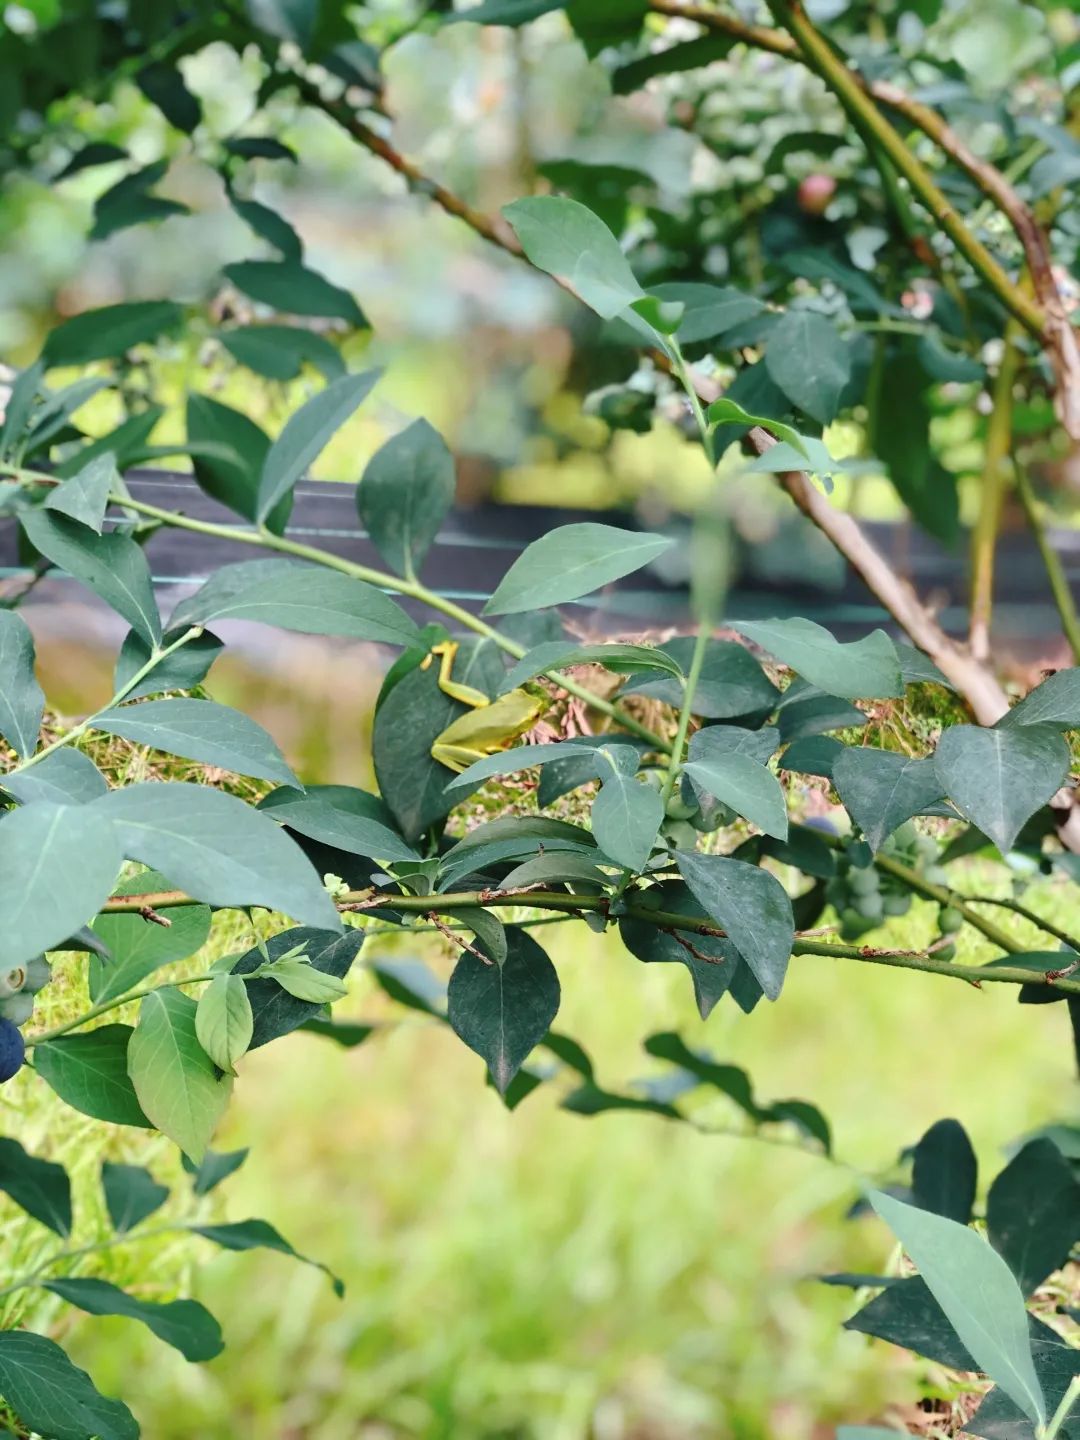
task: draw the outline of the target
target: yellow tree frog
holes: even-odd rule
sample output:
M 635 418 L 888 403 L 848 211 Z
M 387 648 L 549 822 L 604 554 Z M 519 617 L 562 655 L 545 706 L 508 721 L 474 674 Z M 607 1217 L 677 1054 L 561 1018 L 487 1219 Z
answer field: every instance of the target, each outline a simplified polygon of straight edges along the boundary
M 421 666 L 426 669 L 437 655 L 440 661 L 439 686 L 446 694 L 470 707 L 469 711 L 451 723 L 435 740 L 431 748 L 432 757 L 455 772 L 462 772 L 478 759 L 508 748 L 519 738 L 533 728 L 546 709 L 547 698 L 519 687 L 491 701 L 482 691 L 452 679 L 452 669 L 458 646 L 456 642 L 445 642 L 433 647 Z

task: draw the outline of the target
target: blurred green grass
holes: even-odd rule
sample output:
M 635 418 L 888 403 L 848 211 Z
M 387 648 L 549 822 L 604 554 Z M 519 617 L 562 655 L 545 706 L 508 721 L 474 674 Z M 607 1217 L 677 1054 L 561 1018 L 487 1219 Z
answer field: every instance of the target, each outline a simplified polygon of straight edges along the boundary
M 853 1174 L 807 1153 L 754 1140 L 711 1137 L 658 1118 L 616 1114 L 587 1120 L 562 1111 L 546 1086 L 510 1115 L 484 1083 L 480 1064 L 446 1028 L 410 1015 L 352 1053 L 312 1037 L 296 1036 L 246 1060 L 222 1145 L 251 1144 L 251 1159 L 229 1187 L 229 1215 L 262 1214 L 347 1281 L 346 1299 L 335 1301 L 323 1277 L 275 1256 L 215 1257 L 201 1268 L 195 1291 L 223 1320 L 229 1349 L 208 1367 L 189 1367 L 118 1321 L 80 1327 L 73 1354 L 132 1404 L 155 1440 L 237 1437 L 466 1437 L 470 1440 L 666 1440 L 670 1437 L 811 1440 L 839 1421 L 875 1418 L 918 1397 L 928 1368 L 838 1328 L 854 1307 L 849 1293 L 812 1283 L 819 1271 L 880 1268 L 890 1245 L 874 1221 L 842 1222 L 855 1187 Z M 798 960 L 781 1002 L 746 1017 L 725 1001 L 705 1024 L 697 1020 L 686 973 L 642 966 L 582 926 L 546 932 L 565 987 L 560 1027 L 583 1041 L 612 1088 L 651 1069 L 640 1039 L 669 1026 L 750 1071 L 763 1098 L 800 1095 L 820 1103 L 833 1122 L 837 1157 L 858 1169 L 878 1170 L 936 1119 L 955 1114 L 971 1131 L 987 1181 L 1000 1165 L 1000 1147 L 1026 1129 L 1059 1115 L 1074 1082 L 1065 1006 L 1017 1007 L 1014 993 L 983 992 L 929 977 L 808 957 Z M 347 1008 L 367 1016 L 384 1010 L 363 975 Z

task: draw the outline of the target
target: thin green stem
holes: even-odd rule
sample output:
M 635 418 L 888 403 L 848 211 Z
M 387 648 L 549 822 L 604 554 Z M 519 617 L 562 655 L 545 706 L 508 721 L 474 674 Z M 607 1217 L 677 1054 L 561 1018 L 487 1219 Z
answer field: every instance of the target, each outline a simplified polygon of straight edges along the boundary
M 686 740 L 693 711 L 693 704 L 697 686 L 701 676 L 712 627 L 703 621 L 698 630 L 686 678 L 683 702 L 661 793 L 661 799 L 666 807 L 672 796 L 682 763 Z
M 967 899 L 946 886 L 941 886 L 927 880 L 917 871 L 890 856 L 880 853 L 874 857 L 875 867 L 901 880 L 911 889 L 925 898 L 935 900 L 943 906 L 954 908 L 962 914 L 964 919 L 993 943 L 1008 953 L 1024 953 L 1026 947 L 1015 939 L 1004 930 L 972 908 Z
M 1045 933 L 1052 936 L 1080 953 L 1080 941 L 1063 929 L 1038 914 L 1020 902 L 1010 898 L 998 898 L 987 896 L 969 896 L 964 898 L 967 904 L 986 904 L 1006 909 L 1020 916 L 1039 928 Z
M 1045 523 L 1026 468 L 1014 454 L 1013 470 L 1017 493 L 1042 560 L 1064 633 L 1076 662 L 1080 665 L 1080 620 L 1073 595 L 1058 554 L 1050 543 Z
M 190 1227 L 182 1224 L 167 1224 L 114 1236 L 107 1240 L 54 1252 L 33 1269 L 0 1290 L 0 1299 L 41 1282 L 41 1277 L 55 1265 L 82 1258 L 88 1255 L 107 1252 L 123 1244 L 157 1238 L 167 1234 L 190 1233 Z
M 202 626 L 193 626 L 175 641 L 165 647 L 154 650 L 149 659 L 124 685 L 117 690 L 107 703 L 63 735 L 30 756 L 4 774 L 12 774 L 21 772 L 39 763 L 52 753 L 73 743 L 94 727 L 96 720 L 124 699 L 166 658 L 203 633 Z
M 1005 347 L 992 390 L 991 409 L 987 424 L 985 454 L 979 493 L 979 506 L 971 542 L 970 647 L 975 658 L 985 664 L 991 657 L 990 640 L 996 549 L 1009 470 L 1009 459 L 1012 447 L 1013 389 L 1021 360 L 1019 341 L 1021 330 L 1016 320 L 1010 320 L 1005 329 Z
M 1074 1376 L 1053 1415 L 1048 1423 L 1036 1428 L 1036 1440 L 1055 1440 L 1080 1396 L 1080 1376 Z
M 27 1048 L 51 1041 L 112 1011 L 161 990 L 174 988 L 179 985 L 207 983 L 215 978 L 215 971 L 207 974 L 181 978 L 165 985 L 151 985 L 134 990 L 94 1006 L 76 1018 L 36 1035 L 28 1037 L 25 1042 Z

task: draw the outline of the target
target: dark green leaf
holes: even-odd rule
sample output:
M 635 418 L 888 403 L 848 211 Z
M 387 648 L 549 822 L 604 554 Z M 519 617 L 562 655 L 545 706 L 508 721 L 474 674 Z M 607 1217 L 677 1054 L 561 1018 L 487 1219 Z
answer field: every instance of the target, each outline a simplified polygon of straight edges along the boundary
M 19 755 L 27 759 L 36 749 L 46 699 L 35 676 L 35 648 L 32 632 L 21 617 L 9 610 L 0 610 L 0 734 Z
M 159 109 L 171 126 L 189 134 L 196 129 L 202 118 L 201 104 L 187 87 L 183 77 L 177 68 L 160 62 L 154 62 L 140 70 L 135 77 L 137 85 L 149 101 Z
M 762 763 L 748 755 L 732 751 L 699 760 L 691 760 L 684 766 L 684 772 L 693 784 L 757 826 L 766 834 L 782 839 L 788 835 L 788 819 L 784 794 L 775 776 Z
M 354 298 L 349 292 L 335 285 L 319 274 L 294 261 L 246 261 L 227 265 L 224 270 L 226 278 L 246 295 L 283 313 L 340 319 L 357 328 L 367 327 L 366 317 Z
M 288 1256 L 325 1272 L 331 1280 L 335 1294 L 341 1297 L 344 1293 L 344 1284 L 319 1262 L 312 1260 L 296 1251 L 271 1224 L 255 1218 L 243 1221 L 221 1224 L 190 1226 L 193 1232 L 230 1251 L 245 1251 L 258 1248 L 269 1249 Z
M 185 1299 L 156 1303 L 139 1300 L 109 1282 L 97 1278 L 66 1277 L 41 1281 L 43 1287 L 85 1312 L 94 1315 L 122 1316 L 140 1321 L 160 1339 L 177 1350 L 189 1361 L 206 1361 L 219 1354 L 224 1347 L 219 1324 L 209 1311 L 197 1301 Z
M 262 800 L 259 807 L 288 828 L 339 849 L 388 861 L 415 860 L 419 857 L 394 829 L 392 817 L 383 800 L 357 788 L 345 786 L 313 786 L 303 792 L 287 787 L 276 790 Z
M 414 841 L 433 823 L 447 814 L 456 798 L 445 789 L 450 772 L 430 755 L 432 744 L 451 722 L 467 709 L 439 687 L 437 669 L 433 666 L 425 670 L 415 669 L 403 677 L 380 703 L 375 716 L 372 744 L 374 769 L 380 790 L 406 840 Z
M 801 773 L 819 775 L 830 779 L 836 760 L 846 749 L 843 743 L 831 737 L 813 736 L 799 740 L 787 748 L 779 763 L 781 769 Z
M 372 961 L 370 965 L 371 972 L 381 988 L 391 999 L 407 1008 L 441 1019 L 445 1019 L 446 986 L 420 961 L 395 961 L 385 958 Z
M 198 1167 L 183 1153 L 181 1158 L 184 1169 L 193 1176 L 193 1191 L 196 1196 L 208 1194 L 241 1167 L 250 1152 L 246 1147 L 232 1152 L 216 1152 L 208 1149 Z
M 637 911 L 654 909 L 699 920 L 703 918 L 703 906 L 683 882 L 666 881 L 644 891 L 635 904 L 635 915 L 619 920 L 620 937 L 630 952 L 644 963 L 676 963 L 684 965 L 691 973 L 699 1014 L 705 1020 L 730 986 L 738 967 L 744 963 L 734 945 L 726 937 L 703 935 L 688 931 L 685 936 L 693 945 L 696 955 L 678 942 L 674 928 L 661 928 L 646 919 L 638 918 Z
M 765 356 L 769 375 L 795 406 L 820 424 L 827 425 L 837 416 L 841 396 L 851 376 L 851 354 L 848 342 L 841 337 L 833 324 L 822 315 L 806 310 L 789 310 L 770 334 Z
M 9 966 L 20 964 L 54 948 L 85 924 L 106 900 L 119 871 L 122 857 L 119 840 L 108 818 L 94 809 L 105 797 L 89 805 L 64 806 L 40 799 L 0 818 L 0 927 L 4 940 L 4 958 Z
M 501 966 L 507 958 L 508 948 L 507 930 L 502 921 L 492 912 L 481 907 L 456 912 L 457 919 L 472 929 L 476 944 L 492 961 Z
M 559 1008 L 560 988 L 557 973 L 544 951 L 526 932 L 514 928 L 507 933 L 508 951 L 505 963 L 487 965 L 468 952 L 461 955 L 450 981 L 448 992 L 448 1018 L 457 1035 L 486 1062 L 497 1089 L 503 1094 L 533 1048 L 543 1040 Z
M 602 787 L 592 806 L 592 825 L 596 842 L 607 856 L 633 873 L 639 872 L 645 867 L 664 817 L 664 805 L 659 793 L 623 770 L 605 747 L 600 745 L 596 753 L 608 763 L 602 771 Z
M 979 1235 L 967 1227 L 874 1190 L 869 1195 L 873 1207 L 894 1232 L 919 1269 L 919 1273 L 978 1368 L 989 1374 L 1030 1419 L 1046 1422 L 1045 1398 L 1034 1367 L 1028 1335 L 1027 1315 L 1019 1286 L 1002 1257 Z
M 598 665 L 617 673 L 630 675 L 643 672 L 653 675 L 659 671 L 682 680 L 682 670 L 674 658 L 657 647 L 623 643 L 576 645 L 569 641 L 557 640 L 535 646 L 507 672 L 501 686 L 503 693 L 518 687 L 539 674 L 586 665 Z
M 0 1331 L 0 1392 L 26 1426 L 54 1440 L 139 1440 L 140 1428 L 123 1402 L 106 1398 L 98 1392 L 86 1372 L 74 1366 L 57 1343 L 37 1334 L 18 1330 Z
M 241 198 L 229 187 L 228 194 L 232 208 L 257 236 L 279 251 L 285 260 L 298 264 L 302 261 L 303 249 L 302 242 L 293 227 L 276 211 L 252 199 Z
M 987 1201 L 987 1225 L 990 1241 L 1007 1263 L 1025 1295 L 1030 1295 L 1050 1274 L 1066 1264 L 1073 1246 L 1080 1242 L 1080 1187 L 1067 1160 L 1049 1139 L 1036 1139 L 1023 1146 L 992 1184 Z
M 598 217 L 577 201 L 551 196 L 535 196 L 513 202 L 502 209 L 530 261 L 541 270 L 567 282 L 590 308 L 610 320 L 644 295 L 615 237 Z
M 124 691 L 124 700 L 131 700 L 166 691 L 194 689 L 200 685 L 225 646 L 215 635 L 207 631 L 193 638 L 155 665 L 145 678 L 129 690 L 127 686 L 136 674 L 146 667 L 151 658 L 151 652 L 145 641 L 134 631 L 128 631 L 118 656 L 114 677 L 114 692 Z M 162 646 L 167 646 L 179 639 L 183 631 L 168 630 L 163 637 Z
M 84 1034 L 66 1035 L 35 1046 L 35 1067 L 38 1073 L 61 1099 L 79 1112 L 110 1123 L 147 1127 L 151 1124 L 139 1102 L 128 1073 L 128 1051 L 132 1030 L 128 1025 L 108 1024 Z
M 115 144 L 102 141 L 93 141 L 86 144 L 76 151 L 61 171 L 55 176 L 54 183 L 58 182 L 88 168 L 125 161 L 129 158 L 128 152 Z
M 446 15 L 443 23 L 468 22 L 496 26 L 518 27 L 554 10 L 562 8 L 563 0 L 483 0 L 479 3 Z
M 154 596 L 149 566 L 142 548 L 128 536 L 113 532 L 96 535 L 85 526 L 66 517 L 39 510 L 21 513 L 20 519 L 29 540 L 52 563 L 88 587 L 126 620 L 149 645 L 158 646 L 162 635 L 161 621 Z
M 272 559 L 240 562 L 220 568 L 190 599 L 180 603 L 170 620 L 171 629 L 221 619 L 245 619 L 310 634 L 337 635 L 406 647 L 417 637 L 417 627 L 399 605 L 371 585 L 338 572 L 293 561 Z
M 255 1049 L 294 1030 L 320 1013 L 323 1005 L 297 998 L 271 978 L 246 982 L 253 1015 L 253 1033 L 249 1049 Z M 363 942 L 364 931 L 348 929 L 341 935 L 332 935 L 323 930 L 293 928 L 275 935 L 266 943 L 270 960 L 277 960 L 301 944 L 311 969 L 339 980 L 346 976 Z M 256 969 L 266 961 L 260 948 L 253 948 L 233 966 L 233 974 L 242 975 Z
M 457 483 L 453 456 L 439 433 L 422 418 L 386 442 L 370 460 L 355 493 L 358 512 L 382 558 L 399 574 L 411 577 L 422 563 L 453 502 Z
M 281 141 L 270 137 L 254 136 L 250 137 L 235 137 L 224 142 L 227 152 L 245 159 L 262 158 L 274 160 L 286 160 L 294 163 L 298 160 L 296 153 Z
M 93 923 L 93 931 L 105 945 L 111 957 L 108 963 L 92 958 L 89 969 L 89 993 L 94 1004 L 116 998 L 138 985 L 160 967 L 194 955 L 206 942 L 210 933 L 211 911 L 206 905 L 183 905 L 169 911 L 170 926 L 164 927 L 147 921 L 138 913 L 113 912 L 98 915 Z M 145 895 L 172 888 L 168 879 L 155 871 L 145 871 L 119 883 L 112 892 L 118 896 Z
M 106 1161 L 102 1163 L 101 1178 L 107 1208 L 112 1225 L 118 1234 L 123 1234 L 132 1229 L 158 1210 L 166 1201 L 170 1193 L 168 1187 L 155 1181 L 149 1171 L 140 1166 Z
M 768 998 L 775 1001 L 782 987 L 794 939 L 794 923 L 790 899 L 775 877 L 756 866 L 727 857 L 679 852 L 677 859 L 680 872 L 704 910 L 726 933 L 747 963 Z
M 664 301 L 684 304 L 685 312 L 678 330 L 679 343 L 692 344 L 715 339 L 734 327 L 763 313 L 766 307 L 759 299 L 733 287 L 689 282 L 667 282 L 651 287 L 650 293 Z
M 841 799 L 855 823 L 861 828 L 869 845 L 876 852 L 899 826 L 912 816 L 923 812 L 942 798 L 943 788 L 933 759 L 912 759 L 903 754 L 866 747 L 847 747 L 837 756 L 832 769 L 832 777 Z
M 199 1163 L 229 1100 L 232 1079 L 221 1075 L 198 1041 L 196 1030 L 196 1002 L 177 989 L 172 987 L 146 994 L 141 1003 L 138 1023 L 128 1046 L 129 1073 L 142 1109 L 153 1124 Z
M 850 699 L 898 697 L 905 692 L 893 641 L 882 631 L 876 630 L 857 641 L 839 642 L 826 630 L 811 620 L 796 618 L 737 623 L 735 629 L 826 693 Z
M 579 886 L 591 886 L 595 891 L 611 883 L 613 877 L 599 868 L 599 863 L 613 864 L 614 860 L 601 855 L 594 849 L 584 853 L 580 851 L 548 850 L 521 863 L 502 878 L 498 888 L 510 889 L 539 884 L 569 883 Z M 618 807 L 614 806 L 611 813 L 617 818 Z M 605 819 L 602 813 L 601 830 L 605 828 Z M 619 835 L 615 835 L 618 849 Z M 625 868 L 640 869 L 629 865 Z
M 187 434 L 189 443 L 199 447 L 212 446 L 225 447 L 233 456 L 195 453 L 193 457 L 194 474 L 202 490 L 248 520 L 256 520 L 259 481 L 271 441 L 263 430 L 244 414 L 206 396 L 190 395 L 187 404 Z M 282 533 L 291 511 L 292 497 L 290 493 L 268 518 L 268 526 L 276 533 Z
M 115 459 L 111 453 L 104 453 L 91 460 L 88 464 L 50 491 L 45 501 L 45 508 L 67 516 L 89 528 L 96 534 L 101 535 L 110 492 L 118 486 L 119 480 Z
M 1029 1316 L 1032 1353 L 1037 1374 L 1043 1387 L 1049 1413 L 1054 1413 L 1061 1402 L 1070 1384 L 1080 1371 L 1080 1353 L 1048 1326 Z M 1038 1440 L 1035 1427 L 1000 1387 L 995 1387 L 985 1398 L 974 1416 L 966 1422 L 966 1429 L 973 1436 L 983 1437 L 987 1440 Z M 1076 1440 L 1078 1430 L 1073 1417 L 1058 1433 L 1062 1439 Z M 1075 1418 L 1075 1408 L 1070 1413 Z
M 0 1137 L 0 1189 L 32 1217 L 64 1238 L 71 1233 L 72 1217 L 70 1181 L 64 1166 L 29 1155 L 17 1140 Z
M 183 318 L 182 308 L 171 301 L 138 301 L 108 306 L 84 312 L 62 323 L 50 332 L 43 353 L 43 359 L 49 367 L 81 366 L 97 360 L 117 358 L 136 345 L 152 341 L 179 328 Z
M 969 1371 L 977 1369 L 976 1363 L 958 1337 L 922 1278 L 914 1277 L 891 1284 L 846 1322 L 843 1328 L 880 1338 L 954 1369 Z
M 801 738 L 831 731 L 865 726 L 868 718 L 862 710 L 846 701 L 820 691 L 803 680 L 796 678 L 784 693 L 778 710 L 777 722 L 782 742 L 789 743 Z
M 915 1147 L 913 1165 L 913 1199 L 922 1208 L 966 1226 L 970 1222 L 977 1180 L 977 1162 L 970 1140 L 960 1123 L 950 1118 L 935 1123 L 922 1137 Z
M 1024 823 L 1056 793 L 1069 773 L 1070 753 L 1065 740 L 1051 725 L 1024 725 L 992 730 L 961 724 L 947 729 L 939 741 L 934 760 L 941 789 L 969 821 L 990 838 L 1003 854 L 1010 850 Z
M 628 531 L 605 525 L 587 522 L 557 527 L 529 545 L 511 567 L 484 608 L 486 614 L 510 614 L 563 603 L 583 597 L 649 564 L 674 543 L 670 538 L 656 534 Z
M 771 712 L 776 706 L 781 694 L 745 646 L 735 642 L 714 640 L 709 642 L 694 699 L 694 713 L 704 718 L 730 720 Z M 643 676 L 632 679 L 624 688 L 624 693 L 640 693 L 674 706 L 682 705 L 683 689 L 681 682 L 665 677 L 652 680 Z M 679 637 L 660 646 L 685 671 L 689 665 L 694 641 L 688 637 Z
M 234 772 L 287 785 L 299 784 L 272 737 L 260 726 L 240 711 L 208 700 L 164 698 L 106 710 L 94 719 L 93 728 L 138 744 Z
M 262 523 L 282 499 L 290 493 L 332 437 L 351 416 L 375 385 L 381 374 L 377 369 L 355 374 L 344 375 L 329 384 L 292 415 L 266 455 L 259 484 L 256 518 Z
M 1034 689 L 998 721 L 996 729 L 1045 723 L 1063 729 L 1080 729 L 1080 667 L 1071 667 L 1056 672 Z
M 242 907 L 257 905 L 289 914 L 295 919 L 332 931 L 342 928 L 335 908 L 309 861 L 276 824 L 231 795 L 195 784 L 144 782 L 118 789 L 76 812 L 112 821 L 126 856 L 158 869 L 192 897 L 212 905 Z
M 320 371 L 327 380 L 334 380 L 344 374 L 345 367 L 339 351 L 328 339 L 312 331 L 290 326 L 266 324 L 248 326 L 218 333 L 221 343 L 237 361 L 259 374 L 275 380 L 287 381 L 299 378 L 305 364 L 310 364 Z

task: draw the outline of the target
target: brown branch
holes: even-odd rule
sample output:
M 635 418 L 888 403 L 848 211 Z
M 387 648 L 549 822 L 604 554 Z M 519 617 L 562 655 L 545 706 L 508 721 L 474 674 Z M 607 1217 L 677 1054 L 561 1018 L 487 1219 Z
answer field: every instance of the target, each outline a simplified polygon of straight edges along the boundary
M 145 903 L 139 907 L 138 914 L 146 921 L 164 928 L 171 928 L 173 923 L 171 919 L 161 914 L 151 906 Z
M 431 911 L 427 913 L 427 918 L 441 934 L 453 944 L 477 958 L 487 966 L 492 966 L 495 962 L 490 957 L 474 945 L 464 939 L 461 935 L 440 919 L 435 912 Z

